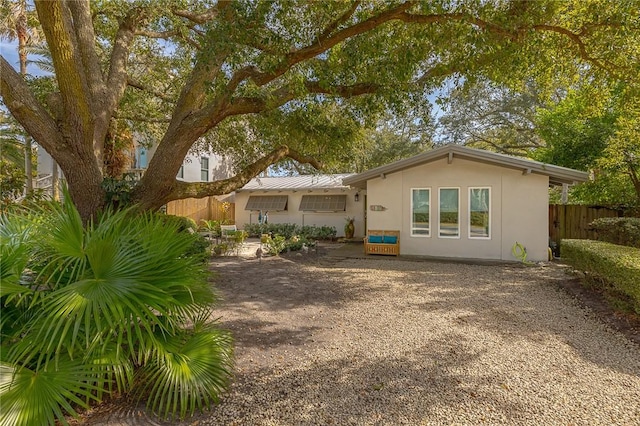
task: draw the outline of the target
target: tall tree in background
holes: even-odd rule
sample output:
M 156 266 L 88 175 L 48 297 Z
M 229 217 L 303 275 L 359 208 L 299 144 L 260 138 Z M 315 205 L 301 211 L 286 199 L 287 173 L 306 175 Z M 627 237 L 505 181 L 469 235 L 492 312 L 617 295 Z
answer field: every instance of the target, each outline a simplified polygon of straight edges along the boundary
M 563 97 L 554 103 L 549 103 L 546 108 L 539 110 L 536 119 L 536 128 L 539 135 L 545 142 L 545 146 L 534 151 L 531 155 L 534 159 L 580 170 L 591 171 L 594 175 L 593 181 L 578 185 L 571 192 L 571 202 L 588 204 L 625 205 L 640 205 L 640 135 L 637 130 L 640 126 L 640 105 L 633 92 L 629 92 L 627 86 L 605 87 L 584 86 L 566 91 Z
M 638 34 L 634 2 L 582 1 L 517 1 L 343 2 L 204 1 L 164 0 L 156 2 L 115 0 L 93 1 L 35 1 L 37 13 L 52 56 L 59 91 L 48 95 L 46 105 L 37 99 L 20 76 L 3 57 L 0 61 L 0 90 L 6 106 L 32 137 L 52 155 L 65 173 L 72 199 L 86 219 L 104 207 L 105 193 L 103 188 L 105 143 L 113 119 L 126 121 L 135 131 L 137 125 L 154 129 L 158 147 L 142 180 L 133 189 L 132 200 L 151 210 L 175 199 L 229 193 L 269 166 L 285 158 L 320 167 L 324 156 L 346 147 L 332 137 L 308 150 L 306 140 L 294 140 L 285 133 L 266 142 L 253 137 L 249 147 L 235 142 L 235 129 L 243 129 L 243 123 L 259 115 L 265 125 L 271 125 L 281 116 L 302 115 L 318 106 L 336 108 L 362 122 L 370 113 L 397 106 L 408 99 L 420 103 L 449 76 L 470 79 L 480 76 L 513 86 L 531 79 L 542 86 L 579 79 L 626 79 L 637 75 Z M 228 136 L 229 140 L 216 140 L 222 154 L 245 153 L 253 155 L 230 179 L 207 183 L 187 183 L 174 179 L 185 156 L 194 143 L 209 133 Z
M 480 79 L 452 88 L 446 97 L 442 97 L 439 101 L 444 111 L 439 120 L 438 138 L 443 142 L 451 142 L 511 155 L 527 156 L 530 151 L 543 146 L 544 142 L 536 132 L 535 118 L 537 110 L 543 105 L 533 82 L 523 83 L 518 90 L 513 90 L 503 85 L 496 84 L 486 79 Z
M 18 40 L 19 72 L 24 79 L 27 75 L 27 47 L 31 44 L 37 43 L 40 38 L 36 17 L 33 12 L 28 10 L 26 0 L 19 0 L 15 1 L 5 0 L 0 0 L 0 10 L 3 17 L 0 33 L 0 39 Z M 24 140 L 24 169 L 26 186 L 26 193 L 29 194 L 33 191 L 34 186 L 33 179 L 33 162 L 32 157 L 33 151 L 31 135 L 26 134 L 23 138 Z

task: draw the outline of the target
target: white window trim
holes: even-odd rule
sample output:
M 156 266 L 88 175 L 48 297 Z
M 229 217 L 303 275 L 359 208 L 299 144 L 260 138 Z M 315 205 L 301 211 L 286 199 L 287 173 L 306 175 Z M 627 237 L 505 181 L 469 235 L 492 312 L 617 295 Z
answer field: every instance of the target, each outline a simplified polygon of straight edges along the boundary
M 468 190 L 468 238 L 475 240 L 491 240 L 492 230 L 492 217 L 491 186 L 479 186 L 477 187 L 469 187 Z M 489 232 L 487 237 L 471 236 L 471 191 L 474 189 L 486 189 L 489 191 L 488 202 L 489 200 L 488 208 L 488 212 Z
M 439 187 L 438 190 L 438 238 L 445 239 L 461 239 L 461 224 L 460 217 L 461 213 L 460 196 L 460 187 Z M 458 192 L 458 198 L 457 202 L 458 208 L 458 216 L 457 220 L 458 230 L 458 236 L 445 236 L 441 235 L 441 223 L 440 216 L 441 214 L 440 205 L 441 189 L 456 189 Z
M 411 188 L 410 191 L 411 196 L 410 197 L 410 210 L 409 212 L 410 216 L 409 220 L 410 228 L 410 236 L 418 238 L 430 238 L 432 234 L 431 232 L 432 228 L 432 213 L 431 215 L 432 207 L 431 198 L 432 191 L 431 187 L 422 187 L 418 188 Z M 429 226 L 427 234 L 414 234 L 413 219 L 413 190 L 429 190 L 429 196 L 428 200 L 429 206 Z M 417 229 L 422 229 L 421 227 Z

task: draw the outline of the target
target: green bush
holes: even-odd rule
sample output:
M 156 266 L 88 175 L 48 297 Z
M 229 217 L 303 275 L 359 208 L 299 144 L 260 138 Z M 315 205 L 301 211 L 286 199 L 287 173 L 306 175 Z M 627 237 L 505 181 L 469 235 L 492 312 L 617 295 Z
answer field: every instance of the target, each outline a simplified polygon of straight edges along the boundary
M 295 235 L 303 236 L 309 240 L 330 240 L 335 239 L 337 232 L 336 227 L 323 226 L 319 227 L 306 225 L 301 227 L 295 224 L 273 224 L 245 224 L 243 228 L 251 237 L 258 237 L 264 234 L 279 235 L 289 239 Z
M 293 251 L 297 251 L 302 250 L 303 246 L 312 247 L 315 245 L 315 241 L 310 241 L 304 236 L 295 235 L 286 241 L 285 246 L 285 250 Z
M 264 237 L 264 243 L 266 251 L 269 254 L 275 256 L 279 255 L 281 252 L 285 250 L 286 246 L 286 237 L 279 235 L 273 236 L 275 237 L 267 236 Z
M 77 410 L 118 393 L 146 401 L 147 408 L 163 417 L 183 417 L 216 402 L 228 383 L 232 366 L 232 342 L 229 334 L 216 328 L 209 320 L 215 296 L 207 279 L 209 274 L 206 266 L 187 253 L 197 235 L 181 229 L 180 221 L 149 213 L 136 214 L 131 210 L 109 211 L 85 226 L 71 202 L 45 210 L 0 216 L 0 300 L 2 306 L 0 368 L 1 425 L 40 425 L 66 423 L 65 415 L 78 416 Z
M 576 269 L 584 272 L 594 281 L 604 284 L 605 289 L 612 289 L 628 297 L 635 312 L 640 314 L 640 249 L 618 245 L 600 241 L 586 240 L 573 240 L 569 239 L 561 241 L 562 259 Z
M 170 215 L 161 215 L 163 223 L 168 226 L 177 226 L 178 231 L 187 233 L 191 235 L 192 242 L 185 252 L 185 256 L 197 258 L 202 262 L 206 262 L 209 260 L 211 247 L 211 242 L 204 236 L 197 233 L 197 224 L 193 219 L 186 217 Z
M 621 218 L 602 218 L 594 220 L 589 226 L 596 231 L 598 240 L 616 244 L 640 248 L 640 218 L 630 217 L 625 217 Z

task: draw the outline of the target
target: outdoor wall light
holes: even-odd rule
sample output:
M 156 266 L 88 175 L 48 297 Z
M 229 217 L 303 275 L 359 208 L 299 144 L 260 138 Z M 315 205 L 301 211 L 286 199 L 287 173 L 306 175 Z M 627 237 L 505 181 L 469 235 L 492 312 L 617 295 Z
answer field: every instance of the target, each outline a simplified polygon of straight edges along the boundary
M 354 200 L 355 202 L 359 202 L 359 192 L 356 192 L 354 195 Z

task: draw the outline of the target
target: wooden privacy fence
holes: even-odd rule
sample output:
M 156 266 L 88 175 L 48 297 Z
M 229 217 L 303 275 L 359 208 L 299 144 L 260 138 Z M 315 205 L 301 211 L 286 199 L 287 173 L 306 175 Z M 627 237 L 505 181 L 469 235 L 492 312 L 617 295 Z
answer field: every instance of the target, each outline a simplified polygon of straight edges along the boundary
M 565 205 L 551 204 L 549 207 L 549 233 L 550 239 L 556 243 L 559 243 L 561 239 L 595 239 L 595 232 L 589 229 L 589 225 L 594 219 L 609 217 L 623 217 L 624 210 L 611 208 L 595 206 L 577 205 Z
M 231 224 L 235 223 L 235 203 L 221 202 L 213 196 L 199 199 L 192 198 L 172 201 L 167 204 L 167 214 L 192 218 L 197 222 L 201 220 L 216 220 L 221 221 L 225 220 Z

